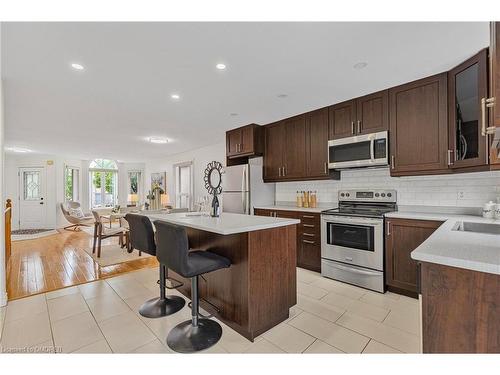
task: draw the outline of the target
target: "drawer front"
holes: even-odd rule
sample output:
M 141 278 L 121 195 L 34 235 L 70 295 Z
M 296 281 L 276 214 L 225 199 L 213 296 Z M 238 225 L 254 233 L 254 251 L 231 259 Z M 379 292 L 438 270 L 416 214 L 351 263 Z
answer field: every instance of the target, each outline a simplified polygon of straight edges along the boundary
M 274 214 L 273 214 L 275 211 L 264 209 L 254 209 L 254 215 L 259 216 L 274 216 Z
M 320 224 L 318 222 L 317 224 L 307 223 L 301 222 L 299 225 L 299 234 L 304 233 L 306 233 L 315 234 L 319 236 L 321 232 Z
M 298 218 L 304 223 L 314 224 L 318 224 L 319 226 L 320 220 L 320 216 L 319 214 L 311 213 L 305 213 L 299 212 L 298 214 Z
M 276 216 L 282 218 L 290 218 L 294 219 L 298 218 L 298 213 L 294 211 L 276 210 Z
M 306 231 L 302 231 L 304 232 L 300 232 L 298 236 L 299 240 L 300 241 L 304 243 L 317 246 L 321 246 L 321 236 L 320 232 Z

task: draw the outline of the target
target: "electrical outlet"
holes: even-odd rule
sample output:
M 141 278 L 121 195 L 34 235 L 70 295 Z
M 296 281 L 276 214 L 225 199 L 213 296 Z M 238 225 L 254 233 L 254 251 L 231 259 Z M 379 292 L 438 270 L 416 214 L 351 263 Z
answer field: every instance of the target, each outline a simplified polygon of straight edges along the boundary
M 465 192 L 463 191 L 458 191 L 457 195 L 457 199 L 465 199 Z

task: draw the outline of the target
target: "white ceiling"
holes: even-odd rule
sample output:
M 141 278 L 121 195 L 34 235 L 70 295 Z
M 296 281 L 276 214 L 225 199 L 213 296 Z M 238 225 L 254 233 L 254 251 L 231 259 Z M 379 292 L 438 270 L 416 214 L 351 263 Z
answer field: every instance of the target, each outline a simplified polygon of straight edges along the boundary
M 125 161 L 136 161 L 162 157 L 221 141 L 226 130 L 253 122 L 264 124 L 293 115 L 447 70 L 489 44 L 489 23 L 348 23 L 2 23 L 2 77 L 5 81 L 6 145 L 30 148 L 36 152 L 67 155 L 80 158 L 107 157 Z M 144 139 L 152 136 L 167 137 L 173 141 L 165 145 L 150 144 Z M 84 64 L 84 72 L 69 68 L 72 61 Z M 369 63 L 364 70 L 353 69 L 353 65 L 361 61 Z M 220 61 L 228 65 L 226 71 L 219 71 L 214 67 Z M 170 99 L 171 93 L 180 93 L 181 99 L 175 102 Z M 289 95 L 285 100 L 276 96 L 283 93 Z

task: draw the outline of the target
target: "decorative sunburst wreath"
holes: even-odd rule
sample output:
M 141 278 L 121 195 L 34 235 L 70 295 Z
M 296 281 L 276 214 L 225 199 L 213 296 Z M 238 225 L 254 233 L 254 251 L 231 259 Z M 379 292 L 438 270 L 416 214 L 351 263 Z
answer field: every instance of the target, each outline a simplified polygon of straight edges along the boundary
M 204 177 L 205 187 L 210 195 L 217 195 L 221 194 L 222 190 L 221 180 L 222 180 L 223 167 L 221 163 L 217 161 L 211 161 L 207 166 L 204 172 Z M 213 181 L 211 180 L 212 172 L 217 171 L 219 178 L 218 184 L 215 186 L 213 185 Z

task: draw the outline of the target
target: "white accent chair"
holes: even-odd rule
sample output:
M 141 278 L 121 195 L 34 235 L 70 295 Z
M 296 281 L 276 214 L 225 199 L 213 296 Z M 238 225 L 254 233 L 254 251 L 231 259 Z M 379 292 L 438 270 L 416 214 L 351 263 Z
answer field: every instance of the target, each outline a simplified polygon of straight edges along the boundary
M 74 231 L 80 231 L 81 226 L 89 227 L 93 225 L 94 220 L 93 216 L 86 215 L 83 217 L 76 217 L 71 215 L 68 209 L 76 209 L 80 207 L 80 203 L 71 201 L 70 202 L 62 203 L 60 205 L 63 215 L 70 224 L 62 229 L 67 230 L 71 229 Z

